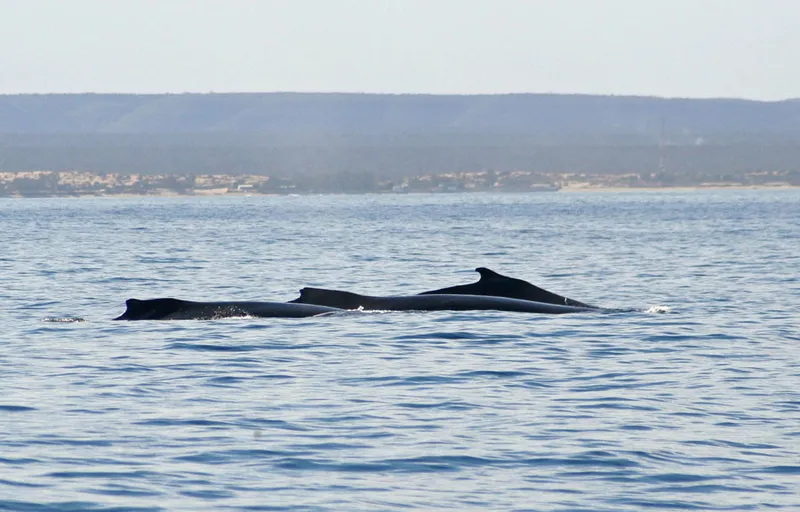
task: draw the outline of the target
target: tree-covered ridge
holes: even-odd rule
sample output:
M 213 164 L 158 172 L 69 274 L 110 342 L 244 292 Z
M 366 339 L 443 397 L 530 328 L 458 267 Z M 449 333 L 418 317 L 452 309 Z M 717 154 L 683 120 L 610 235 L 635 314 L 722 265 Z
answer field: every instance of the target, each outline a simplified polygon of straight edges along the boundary
M 373 134 L 432 133 L 480 133 L 537 135 L 562 142 L 561 137 L 596 135 L 604 142 L 609 138 L 635 135 L 659 138 L 665 127 L 673 136 L 692 137 L 769 133 L 800 132 L 800 101 L 765 102 L 733 99 L 672 99 L 649 97 L 535 94 L 477 95 L 403 95 L 324 93 L 228 93 L 224 94 L 88 94 L 0 95 L 0 133 L 308 133 Z

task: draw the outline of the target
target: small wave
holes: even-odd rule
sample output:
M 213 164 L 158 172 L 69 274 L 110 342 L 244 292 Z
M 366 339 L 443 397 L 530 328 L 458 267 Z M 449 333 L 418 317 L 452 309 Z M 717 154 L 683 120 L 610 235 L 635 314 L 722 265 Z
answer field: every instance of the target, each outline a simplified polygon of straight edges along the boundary
M 362 386 L 366 385 L 380 387 L 407 386 L 430 385 L 443 385 L 460 382 L 464 382 L 466 379 L 459 377 L 428 375 L 421 375 L 419 376 L 392 376 L 358 377 L 344 378 L 340 381 L 346 385 Z
M 98 478 L 99 479 L 109 478 L 114 479 L 147 479 L 160 476 L 160 473 L 142 470 L 135 470 L 133 471 L 58 471 L 45 474 L 46 477 L 73 479 Z
M 251 449 L 253 450 L 239 450 L 217 451 L 201 452 L 174 457 L 172 460 L 176 461 L 187 462 L 210 465 L 219 465 L 256 460 L 262 460 L 274 457 L 286 457 L 290 452 L 270 450 Z
M 82 318 L 78 317 L 45 317 L 41 322 L 50 323 L 66 323 L 85 322 L 86 320 Z
M 348 462 L 316 458 L 288 457 L 275 465 L 282 469 L 310 471 L 357 472 L 388 472 L 411 473 L 438 472 L 457 472 L 469 468 L 480 467 L 581 467 L 616 468 L 639 467 L 639 463 L 631 459 L 621 458 L 605 452 L 588 453 L 565 458 L 543 457 L 514 459 L 490 458 L 460 455 L 448 455 L 426 456 L 402 459 L 389 459 L 368 461 Z
M 427 333 L 423 335 L 415 334 L 395 336 L 393 340 L 403 341 L 408 340 L 412 341 L 416 340 L 439 339 L 453 340 L 466 339 L 477 339 L 482 338 L 482 336 L 471 332 L 433 332 L 431 333 Z
M 195 426 L 218 427 L 228 427 L 236 425 L 230 422 L 204 419 L 179 419 L 157 418 L 153 419 L 133 422 L 133 424 L 145 426 L 167 426 L 171 427 L 180 426 Z
M 474 370 L 476 371 L 460 372 L 458 375 L 462 377 L 475 378 L 485 377 L 490 378 L 510 378 L 523 377 L 528 375 L 528 372 L 508 370 L 504 371 L 498 370 Z
M 112 505 L 108 506 L 87 502 L 60 502 L 38 503 L 26 501 L 4 500 L 0 500 L 0 510 L 24 511 L 29 512 L 83 512 L 87 511 L 96 512 L 164 512 L 165 509 L 161 507 L 132 507 Z
M 195 343 L 175 342 L 164 347 L 165 350 L 186 350 L 201 351 L 224 352 L 243 352 L 247 351 L 258 350 L 259 347 L 252 345 L 240 345 L 236 346 L 228 345 L 218 345 Z
M 9 412 L 18 412 L 33 411 L 37 409 L 35 408 L 26 406 L 12 405 L 6 405 L 0 404 L 0 411 Z
M 40 459 L 26 458 L 8 458 L 0 456 L 0 464 L 14 465 L 31 464 L 40 463 L 41 461 Z
M 800 466 L 792 466 L 787 465 L 783 466 L 773 466 L 760 469 L 761 472 L 787 474 L 800 475 Z
M 101 280 L 100 282 L 104 284 L 114 283 L 118 282 L 125 283 L 138 283 L 151 284 L 157 282 L 169 283 L 174 281 L 169 279 L 164 279 L 151 276 L 144 278 L 134 277 L 116 276 Z
M 0 478 L 0 485 L 5 485 L 15 487 L 35 488 L 48 487 L 48 485 L 46 484 L 31 483 L 27 482 L 13 480 L 9 480 Z M 0 506 L 0 510 L 3 510 L 1 504 Z
M 652 306 L 645 310 L 644 312 L 650 314 L 660 314 L 669 313 L 671 310 L 671 308 L 667 306 L 661 305 L 657 305 L 659 306 Z
M 721 478 L 720 477 L 711 475 L 703 475 L 683 473 L 664 473 L 662 474 L 649 475 L 641 477 L 641 481 L 652 483 L 690 483 L 705 482 Z
M 479 408 L 478 405 L 457 401 L 445 401 L 443 402 L 424 403 L 420 402 L 397 403 L 395 406 L 403 408 L 414 409 L 433 409 L 456 410 L 466 410 Z

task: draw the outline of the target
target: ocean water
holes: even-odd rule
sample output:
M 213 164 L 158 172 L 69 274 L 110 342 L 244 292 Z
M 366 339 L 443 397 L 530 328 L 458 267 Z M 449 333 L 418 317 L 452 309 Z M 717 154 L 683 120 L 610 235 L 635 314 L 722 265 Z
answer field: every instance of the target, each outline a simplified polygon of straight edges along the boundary
M 0 199 L 0 510 L 48 511 L 275 510 L 319 511 L 400 510 L 638 511 L 643 510 L 800 510 L 800 190 L 731 190 L 690 192 L 164 198 Z M 358 312 L 308 319 L 230 319 L 213 321 L 115 322 L 127 298 L 174 297 L 198 300 L 291 300 L 302 286 L 332 287 L 370 294 L 403 294 L 474 281 L 480 265 L 580 300 L 610 307 L 638 307 L 639 312 L 551 316 L 496 312 Z

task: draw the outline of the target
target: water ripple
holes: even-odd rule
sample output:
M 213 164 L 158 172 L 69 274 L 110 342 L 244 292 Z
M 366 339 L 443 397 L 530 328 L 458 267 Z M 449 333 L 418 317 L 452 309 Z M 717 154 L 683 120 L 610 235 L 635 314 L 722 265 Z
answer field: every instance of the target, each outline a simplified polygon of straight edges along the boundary
M 797 192 L 722 191 L 645 194 L 578 194 L 197 198 L 161 198 L 9 201 L 0 209 L 3 276 L 0 354 L 0 510 L 56 511 L 267 510 L 525 510 L 633 512 L 643 510 L 800 510 L 800 368 L 796 354 L 800 292 L 796 272 L 800 203 Z M 666 314 L 524 315 L 499 312 L 354 313 L 304 320 L 252 319 L 200 322 L 113 322 L 128 297 L 176 296 L 199 300 L 291 300 L 301 286 L 320 286 L 380 294 L 412 293 L 474 280 L 476 266 L 488 266 L 564 294 L 611 307 L 632 306 Z

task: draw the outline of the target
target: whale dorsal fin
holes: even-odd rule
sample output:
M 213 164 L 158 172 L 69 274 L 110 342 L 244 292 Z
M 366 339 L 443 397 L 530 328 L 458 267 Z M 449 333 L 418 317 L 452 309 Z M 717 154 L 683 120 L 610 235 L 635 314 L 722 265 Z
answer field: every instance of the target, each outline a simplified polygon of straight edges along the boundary
M 132 298 L 126 301 L 126 311 L 119 317 L 116 320 L 160 319 L 178 310 L 184 302 L 178 299 L 170 298 L 163 298 L 143 300 Z
M 595 307 L 573 299 L 559 295 L 539 287 L 527 281 L 502 275 L 492 270 L 485 267 L 480 267 L 475 270 L 482 276 L 478 283 L 482 294 L 502 296 L 513 298 L 560 305 L 568 305 L 572 306 L 593 308 Z
M 309 287 L 305 287 L 299 290 L 300 296 L 296 299 L 289 301 L 291 303 L 305 303 L 312 304 L 315 297 L 318 296 L 321 289 Z
M 340 308 L 341 309 L 356 309 L 361 306 L 368 297 L 345 291 L 308 287 L 300 289 L 300 297 L 289 302 L 309 304 Z
M 506 277 L 488 268 L 484 267 L 479 267 L 474 270 L 480 274 L 480 280 L 486 279 L 499 278 L 506 278 Z
M 126 299 L 126 311 L 119 317 L 116 319 L 138 319 L 145 315 L 152 308 L 146 305 L 149 301 L 140 300 L 135 298 Z

